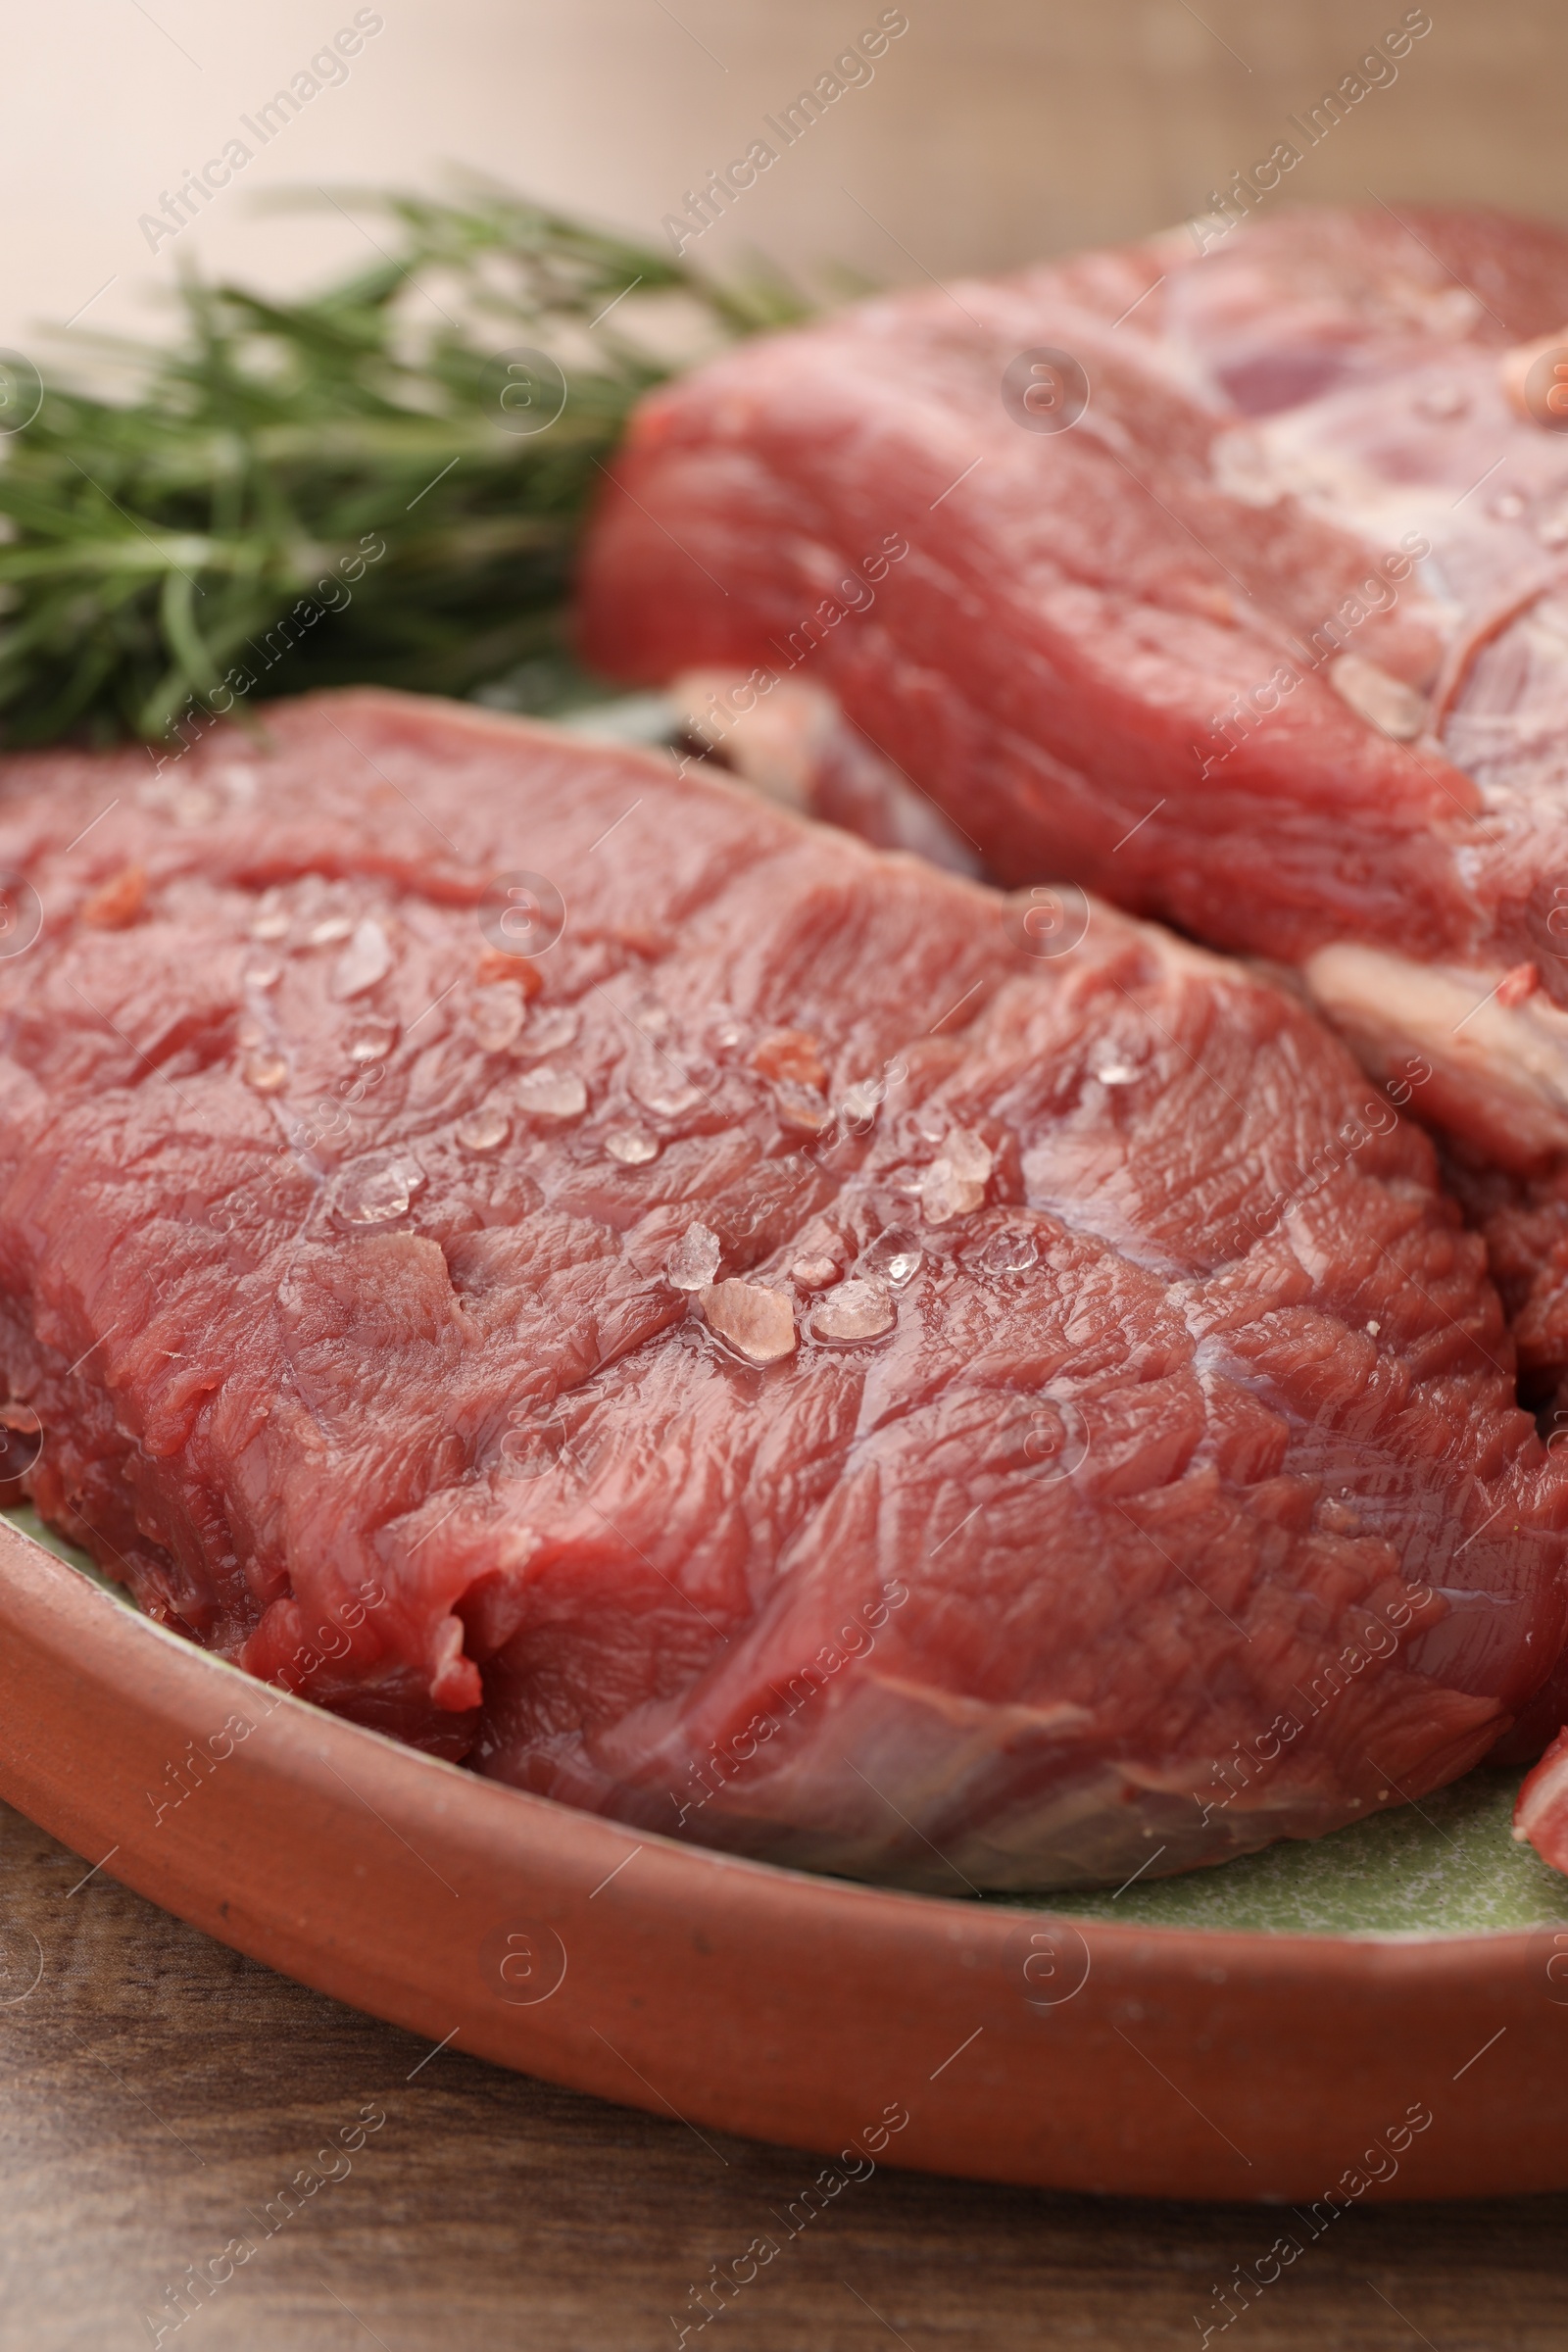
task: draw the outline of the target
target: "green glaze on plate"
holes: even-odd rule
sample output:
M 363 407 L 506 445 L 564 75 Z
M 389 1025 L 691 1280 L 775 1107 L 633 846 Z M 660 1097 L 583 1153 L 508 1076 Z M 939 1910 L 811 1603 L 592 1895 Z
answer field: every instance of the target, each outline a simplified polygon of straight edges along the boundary
M 1225 1864 L 1162 1880 L 1142 1880 L 1121 1889 L 1030 1898 L 1071 1915 L 1158 1928 L 1273 1932 L 1333 1936 L 1453 1936 L 1568 1925 L 1568 1881 L 1511 1836 L 1511 1815 L 1522 1773 L 1477 1770 L 1448 1788 L 1311 1841 L 1286 1840 Z
M 80 1571 L 91 1581 L 129 1606 L 134 1606 L 124 1589 L 103 1574 L 86 1553 L 69 1543 L 41 1521 L 30 1505 L 24 1504 L 6 1510 L 0 1515 L 42 1546 Z
M 1510 1836 L 1512 1808 L 1522 1774 L 1478 1770 L 1449 1788 L 1312 1841 L 1287 1840 L 1220 1866 L 1165 1879 L 1141 1879 L 1122 1889 L 1005 1897 L 1010 1904 L 1037 1904 L 1055 1913 L 1158 1929 L 1291 1933 L 1328 1936 L 1427 1936 L 1568 1926 L 1568 1881 Z M 14 1525 L 130 1605 L 122 1590 L 98 1572 L 86 1555 L 47 1529 L 30 1508 L 22 1505 L 4 1514 Z

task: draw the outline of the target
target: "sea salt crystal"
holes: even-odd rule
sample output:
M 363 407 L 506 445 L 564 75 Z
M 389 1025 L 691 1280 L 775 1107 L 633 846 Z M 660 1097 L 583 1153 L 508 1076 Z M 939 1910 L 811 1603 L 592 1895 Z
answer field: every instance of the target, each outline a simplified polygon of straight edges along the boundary
M 845 1091 L 839 1106 L 841 1117 L 855 1130 L 863 1131 L 874 1119 L 885 1093 L 885 1088 L 881 1080 L 867 1079 L 852 1085 Z
M 672 1249 L 665 1262 L 665 1278 L 673 1289 L 690 1292 L 703 1291 L 713 1283 L 720 1257 L 720 1247 L 717 1236 L 703 1224 L 693 1223 Z
M 978 1135 L 958 1127 L 949 1134 L 944 1151 L 925 1173 L 920 1190 L 921 1210 L 928 1224 L 941 1226 L 981 1207 L 993 1164 L 993 1154 Z
M 515 1087 L 515 1100 L 520 1109 L 529 1115 L 562 1119 L 580 1117 L 587 1105 L 587 1090 L 581 1077 L 574 1073 L 558 1071 L 550 1065 L 544 1065 L 520 1078 Z
M 242 1065 L 242 1075 L 246 1084 L 259 1093 L 267 1094 L 278 1092 L 287 1084 L 290 1066 L 282 1056 L 270 1052 L 254 1052 L 247 1054 Z
M 1140 1073 L 1136 1065 L 1120 1058 L 1108 1058 L 1093 1064 L 1093 1076 L 1104 1086 L 1122 1086 L 1135 1082 Z
M 333 1209 L 340 1222 L 366 1227 L 390 1222 L 406 1214 L 416 1194 L 422 1189 L 426 1179 L 416 1160 L 402 1156 L 389 1162 L 352 1166 L 342 1173 L 334 1187 Z
M 986 1272 L 999 1274 L 1028 1272 L 1038 1263 L 1038 1249 L 1034 1236 L 1026 1230 L 1004 1229 L 993 1235 L 979 1253 L 976 1262 Z
M 633 1166 L 647 1164 L 657 1157 L 661 1148 L 658 1140 L 636 1129 L 620 1127 L 612 1129 L 605 1135 L 605 1149 L 608 1155 L 622 1165 Z
M 762 1285 L 733 1279 L 703 1289 L 699 1298 L 710 1328 L 751 1362 L 763 1363 L 775 1362 L 794 1352 L 797 1344 L 792 1303 L 785 1294 Z
M 349 1060 L 357 1064 L 366 1065 L 382 1059 L 394 1048 L 399 1032 L 397 1024 L 389 1020 L 371 1020 L 363 1023 L 356 1031 L 347 1048 Z
M 689 1082 L 682 1067 L 672 1062 L 665 1062 L 633 1074 L 629 1090 L 642 1105 L 657 1116 L 676 1117 L 693 1108 L 703 1100 L 702 1090 Z
M 457 1142 L 466 1152 L 481 1154 L 496 1151 L 507 1141 L 511 1127 L 510 1119 L 498 1105 L 487 1104 L 481 1106 L 459 1122 L 456 1129 Z
M 808 1324 L 814 1338 L 833 1344 L 849 1344 L 882 1336 L 893 1328 L 897 1310 L 884 1285 L 871 1280 L 852 1277 L 826 1293 L 812 1307 Z
M 526 1008 L 522 991 L 516 983 L 503 982 L 475 989 L 468 1004 L 468 1020 L 480 1050 L 488 1054 L 506 1052 L 514 1044 L 522 1029 Z
M 857 1270 L 866 1277 L 887 1282 L 896 1290 L 905 1288 L 920 1267 L 923 1253 L 912 1236 L 896 1227 L 885 1232 L 862 1252 Z
M 347 1001 L 367 992 L 385 976 L 394 961 L 392 948 L 382 925 L 372 917 L 367 915 L 354 928 L 349 943 L 335 963 L 331 984 L 331 994 L 337 1001 Z
M 309 926 L 306 935 L 306 945 L 317 947 L 336 944 L 350 937 L 355 927 L 354 917 L 346 911 L 338 910 L 324 915 Z
M 278 941 L 286 935 L 290 927 L 290 914 L 278 890 L 274 886 L 263 894 L 249 926 L 251 937 L 263 941 Z
M 282 965 L 275 956 L 264 954 L 247 956 L 242 970 L 242 980 L 246 988 L 266 992 L 276 986 L 282 975 Z
M 557 1006 L 535 1010 L 531 1019 L 513 1049 L 518 1056 L 535 1057 L 561 1051 L 574 1041 L 579 1028 L 579 1017 L 574 1007 Z
M 790 1266 L 790 1276 L 798 1287 L 808 1292 L 825 1290 L 839 1279 L 840 1268 L 832 1258 L 824 1256 L 802 1257 Z

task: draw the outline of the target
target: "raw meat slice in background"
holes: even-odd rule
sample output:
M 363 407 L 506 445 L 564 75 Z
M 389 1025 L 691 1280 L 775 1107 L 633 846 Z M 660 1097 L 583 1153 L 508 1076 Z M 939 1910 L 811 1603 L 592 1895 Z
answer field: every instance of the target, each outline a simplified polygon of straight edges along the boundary
M 1561 1731 L 1525 1780 L 1515 1807 L 1513 1833 L 1516 1839 L 1530 1842 L 1547 1862 L 1560 1871 L 1568 1872 L 1568 1728 Z
M 703 664 L 747 672 L 755 706 L 778 677 L 830 689 L 875 749 L 944 808 L 1005 882 L 1070 878 L 1213 944 L 1289 963 L 1375 1074 L 1430 1065 L 1411 1108 L 1470 1155 L 1521 1178 L 1513 1229 L 1560 1220 L 1558 1164 L 1568 1148 L 1568 452 L 1554 336 L 1568 362 L 1568 234 L 1479 212 L 1288 211 L 1242 227 L 1179 233 L 999 280 L 883 299 L 732 355 L 651 397 L 637 416 L 589 547 L 582 580 L 585 650 L 612 675 L 655 681 Z M 1568 1311 L 1556 1287 L 1534 1310 L 1529 1346 L 1548 1390 L 1568 1369 Z
M 24 1481 L 41 1509 L 172 1627 L 336 1708 L 515 1784 L 716 1844 L 917 1884 L 1018 1886 L 1170 1871 L 1394 1805 L 1463 1772 L 1528 1705 L 1563 1646 L 1566 1481 L 1512 1399 L 1512 1357 L 1479 1245 L 1436 1187 L 1428 1139 L 1393 1116 L 1320 1023 L 1266 981 L 1084 900 L 1069 937 L 1032 928 L 1037 909 L 633 754 L 422 700 L 363 692 L 270 706 L 258 736 L 225 727 L 155 776 L 140 754 L 22 756 L 0 769 L 0 855 L 18 926 L 0 973 L 0 1362 L 13 1415 L 37 1414 L 45 1443 Z

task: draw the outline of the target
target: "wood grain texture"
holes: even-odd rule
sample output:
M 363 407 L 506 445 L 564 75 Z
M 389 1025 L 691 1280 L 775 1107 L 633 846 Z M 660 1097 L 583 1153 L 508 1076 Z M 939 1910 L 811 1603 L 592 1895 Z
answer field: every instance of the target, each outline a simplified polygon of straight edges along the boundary
M 427 2045 L 297 1986 L 183 1926 L 115 1884 L 8 1809 L 0 1808 L 0 2346 L 7 2352 L 105 2352 L 153 2342 L 148 2313 L 168 2314 L 165 2291 L 235 2237 L 256 2241 L 255 2254 L 164 2343 L 188 2352 L 345 2352 L 378 2343 L 390 2352 L 627 2352 L 674 2345 L 693 2286 L 765 2231 L 780 2250 L 723 2315 L 724 2341 L 764 2352 L 867 2352 L 902 2340 L 912 2351 L 1086 2345 L 1129 2352 L 1196 2343 L 1216 2282 L 1265 2251 L 1274 2233 L 1269 2210 L 1101 2202 L 878 2172 L 790 2238 L 780 2221 L 813 2176 L 811 2160 L 601 2104 Z M 1427 2341 L 1438 2352 L 1561 2352 L 1568 2269 L 1568 2197 L 1348 2212 L 1228 2332 L 1251 2352 L 1389 2352 Z M 266 2234 L 269 2203 L 366 2104 L 386 2117 L 342 2174 Z

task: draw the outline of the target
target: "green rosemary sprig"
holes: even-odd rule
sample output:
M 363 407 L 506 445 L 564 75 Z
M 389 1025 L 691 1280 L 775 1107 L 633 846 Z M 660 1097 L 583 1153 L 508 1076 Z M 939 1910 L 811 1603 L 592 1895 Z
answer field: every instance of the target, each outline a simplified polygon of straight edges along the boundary
M 509 675 L 515 705 L 548 709 L 572 676 L 561 620 L 579 524 L 632 403 L 688 352 L 803 315 L 793 291 L 769 278 L 721 287 L 662 254 L 486 188 L 458 203 L 392 195 L 348 200 L 391 224 L 386 259 L 303 302 L 274 301 L 237 285 L 183 281 L 181 333 L 169 347 L 101 343 L 101 354 L 131 369 L 132 395 L 122 401 L 46 377 L 38 413 L 0 446 L 0 739 L 10 744 L 172 737 L 192 710 L 229 708 L 235 697 L 368 680 L 459 695 Z M 564 372 L 561 413 L 544 424 L 559 377 L 508 357 L 521 346 L 549 355 Z

